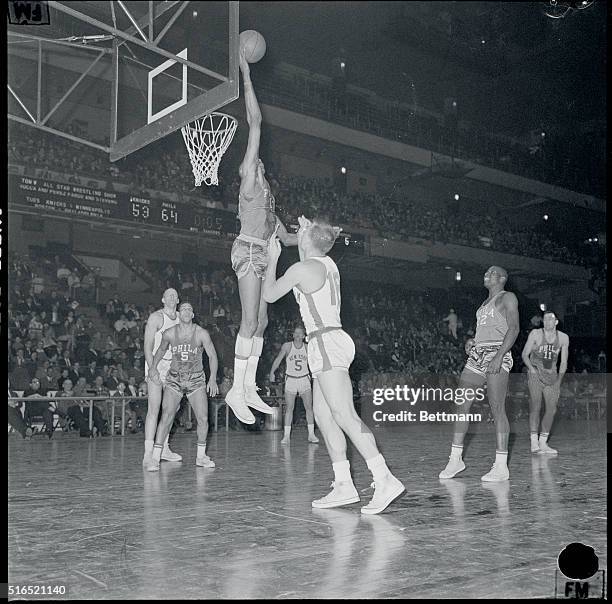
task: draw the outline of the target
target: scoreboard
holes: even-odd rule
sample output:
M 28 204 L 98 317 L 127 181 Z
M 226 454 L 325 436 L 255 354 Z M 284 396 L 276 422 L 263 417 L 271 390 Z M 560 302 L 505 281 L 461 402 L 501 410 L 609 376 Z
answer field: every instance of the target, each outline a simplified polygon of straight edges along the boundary
M 240 231 L 240 222 L 232 211 L 210 208 L 196 207 L 188 203 L 179 203 L 169 200 L 153 198 L 105 189 L 89 187 L 78 184 L 68 184 L 44 178 L 23 176 L 9 174 L 9 206 L 16 206 L 33 208 L 43 214 L 53 214 L 93 220 L 116 221 L 126 221 L 145 229 L 150 226 L 167 228 L 234 238 Z M 350 234 L 342 231 L 333 249 L 364 255 L 365 251 L 365 236 L 358 234 Z

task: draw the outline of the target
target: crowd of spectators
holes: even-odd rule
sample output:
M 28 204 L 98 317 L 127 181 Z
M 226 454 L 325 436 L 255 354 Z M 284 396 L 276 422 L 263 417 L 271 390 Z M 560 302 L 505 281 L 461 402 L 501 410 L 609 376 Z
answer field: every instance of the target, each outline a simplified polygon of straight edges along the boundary
M 146 394 L 143 345 L 146 319 L 157 307 L 150 305 L 144 307 L 121 300 L 119 293 L 98 306 L 97 317 L 80 315 L 80 303 L 72 297 L 66 274 L 57 274 L 67 263 L 57 255 L 53 260 L 22 257 L 10 253 L 9 263 L 10 303 L 8 309 L 8 348 L 9 392 L 23 392 L 23 397 L 38 398 L 52 392 L 57 400 L 52 412 L 47 402 L 28 401 L 22 416 L 18 411 L 19 404 L 9 405 L 9 421 L 25 438 L 32 416 L 41 417 L 49 437 L 53 432 L 53 412 L 58 416 L 63 428 L 74 427 L 83 436 L 90 436 L 88 397 L 134 396 L 128 405 L 127 425 L 133 432 L 141 429 L 146 407 L 138 397 Z M 474 332 L 473 315 L 443 307 L 430 294 L 355 282 L 346 282 L 343 295 L 343 323 L 355 341 L 356 355 L 351 370 L 356 397 L 370 393 L 385 382 L 406 383 L 420 375 L 434 375 L 443 380 L 455 379 L 465 363 L 464 343 Z M 147 268 L 156 278 L 162 292 L 167 286 L 177 289 L 180 299 L 191 300 L 196 311 L 196 320 L 209 331 L 219 358 L 219 381 L 222 393 L 231 387 L 235 337 L 239 326 L 240 306 L 235 279 L 228 267 L 208 265 L 205 270 L 171 264 L 152 264 Z M 269 369 L 282 344 L 291 339 L 294 327 L 299 321 L 294 302 L 287 298 L 270 307 L 266 343 L 259 368 L 258 383 L 266 388 L 266 394 L 282 394 L 277 385 L 283 382 L 282 368 L 275 384 L 267 383 Z M 605 372 L 605 353 L 594 359 L 582 349 L 574 357 L 570 372 Z M 109 405 L 98 401 L 93 406 L 93 432 L 104 435 L 111 433 Z M 514 352 L 515 359 L 519 359 L 523 338 Z M 55 273 L 55 278 L 39 279 L 40 275 Z M 179 417 L 180 423 L 186 424 L 184 414 Z M 476 299 L 467 305 L 478 306 Z M 520 360 L 514 370 L 520 371 Z
M 503 219 L 446 209 L 436 209 L 404 196 L 399 191 L 388 195 L 360 193 L 343 193 L 331 183 L 288 176 L 269 175 L 281 211 L 286 220 L 295 222 L 299 214 L 323 210 L 331 215 L 333 219 L 347 228 L 361 227 L 377 230 L 380 236 L 397 239 L 413 236 L 441 242 L 488 248 L 515 254 L 574 264 L 581 264 L 585 259 L 580 251 L 572 248 L 564 234 L 537 233 L 532 229 L 511 226 Z M 153 189 L 188 194 L 194 190 L 189 160 L 185 151 L 180 145 L 173 149 L 165 148 L 159 153 L 151 153 L 149 158 L 139 157 L 138 162 L 129 158 L 120 167 L 110 163 L 102 152 L 18 125 L 11 128 L 12 134 L 9 140 L 9 157 L 13 162 L 54 168 L 74 175 L 83 174 L 129 183 L 135 190 Z M 225 183 L 222 177 L 220 188 L 211 187 L 207 193 L 229 201 L 237 199 L 239 180 L 235 179 Z

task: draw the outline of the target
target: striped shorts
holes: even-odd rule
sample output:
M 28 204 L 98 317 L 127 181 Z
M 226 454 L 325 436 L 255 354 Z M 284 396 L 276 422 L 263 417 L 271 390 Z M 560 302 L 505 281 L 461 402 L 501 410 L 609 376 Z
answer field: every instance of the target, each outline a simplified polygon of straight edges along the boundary
M 355 356 L 355 347 L 352 339 L 343 329 L 335 329 L 309 338 L 307 350 L 308 358 L 308 365 L 313 378 L 316 378 L 319 373 L 333 369 L 348 370 Z
M 468 370 L 481 378 L 486 378 L 488 368 L 489 364 L 500 348 L 501 344 L 492 344 L 490 345 L 476 345 L 471 349 L 464 371 Z M 513 365 L 513 360 L 510 352 L 507 352 L 503 357 L 501 369 L 509 373 Z

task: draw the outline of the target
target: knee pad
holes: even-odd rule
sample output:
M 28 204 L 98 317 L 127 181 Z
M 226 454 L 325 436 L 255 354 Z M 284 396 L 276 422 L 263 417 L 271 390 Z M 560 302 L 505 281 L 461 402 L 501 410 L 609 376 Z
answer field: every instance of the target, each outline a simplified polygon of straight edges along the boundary
M 253 346 L 253 338 L 245 338 L 238 334 L 235 345 L 235 354 L 240 357 L 248 358 L 251 354 L 251 350 Z
M 252 348 L 250 354 L 252 356 L 260 357 L 262 353 L 264 340 L 263 337 L 259 337 L 255 336 L 252 340 Z

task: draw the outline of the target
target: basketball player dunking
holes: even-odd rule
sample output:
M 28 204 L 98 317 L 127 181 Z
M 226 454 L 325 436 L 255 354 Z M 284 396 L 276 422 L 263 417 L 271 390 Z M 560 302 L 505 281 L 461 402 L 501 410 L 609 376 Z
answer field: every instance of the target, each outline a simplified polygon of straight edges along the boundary
M 522 358 L 529 371 L 528 376 L 528 385 L 530 393 L 530 426 L 531 452 L 552 455 L 557 455 L 558 451 L 548 446 L 547 442 L 554 419 L 560 394 L 560 385 L 567 368 L 569 345 L 569 338 L 567 334 L 557 330 L 558 320 L 554 311 L 546 311 L 543 316 L 543 328 L 531 330 L 522 353 Z M 539 434 L 542 397 L 545 403 L 545 412 L 541 422 L 542 430 Z M 560 354 L 561 356 L 559 371 L 557 373 L 557 361 Z
M 152 364 L 154 355 L 158 349 L 164 332 L 179 323 L 179 319 L 176 310 L 179 299 L 176 290 L 169 288 L 162 295 L 163 308 L 152 313 L 147 320 L 144 336 L 145 374 L 146 377 Z M 145 422 L 145 451 L 143 459 L 143 465 L 147 465 L 150 461 L 158 427 L 158 420 L 162 399 L 162 394 L 167 372 L 170 366 L 171 355 L 169 351 L 160 362 L 158 379 L 154 381 L 148 380 L 148 403 Z M 168 461 L 181 461 L 182 457 L 178 454 L 171 451 L 168 445 L 168 438 L 166 438 L 162 452 L 161 459 Z
M 150 471 L 158 471 L 164 443 L 183 395 L 185 394 L 194 411 L 197 421 L 197 445 L 196 466 L 212 468 L 216 465 L 206 454 L 206 443 L 208 431 L 208 402 L 206 391 L 212 396 L 219 394 L 216 379 L 218 367 L 218 361 L 215 349 L 208 332 L 199 326 L 192 323 L 194 315 L 192 305 L 186 301 L 180 305 L 178 314 L 180 323 L 164 332 L 158 349 L 153 359 L 149 373 L 149 380 L 153 382 L 159 377 L 158 366 L 168 350 L 171 355 L 171 364 L 167 371 L 163 400 L 162 415 L 156 437 L 153 452 L 144 469 Z M 210 377 L 207 385 L 202 363 L 203 350 L 207 353 L 210 369 Z
M 267 326 L 267 304 L 262 296 L 262 286 L 268 259 L 268 242 L 276 233 L 285 245 L 297 245 L 297 235 L 290 235 L 275 214 L 275 200 L 265 176 L 264 164 L 259 157 L 259 149 L 261 130 L 261 113 L 250 78 L 250 68 L 243 51 L 240 52 L 240 65 L 244 82 L 244 92 L 249 133 L 246 152 L 239 170 L 241 180 L 239 196 L 239 218 L 241 222 L 241 231 L 233 244 L 231 254 L 232 267 L 237 276 L 242 313 L 240 326 L 235 345 L 234 376 L 233 386 L 226 396 L 226 402 L 239 420 L 247 424 L 255 424 L 255 418 L 248 406 L 271 415 L 272 409 L 257 395 L 256 373 L 263 346 L 263 335 Z
M 518 302 L 514 293 L 503 290 L 507 279 L 507 272 L 501 267 L 491 266 L 484 275 L 484 287 L 489 291 L 489 296 L 476 312 L 477 324 L 473 345 L 469 350 L 467 363 L 461 375 L 459 389 L 481 387 L 486 381 L 489 403 L 495 420 L 497 443 L 495 463 L 490 471 L 482 477 L 482 481 L 495 482 L 508 480 L 509 474 L 507 464 L 509 428 L 505 407 L 509 375 L 513 362 L 510 352 L 519 332 Z M 469 427 L 469 421 L 456 421 L 450 457 L 446 468 L 439 474 L 439 478 L 445 479 L 452 478 L 466 468 L 462 458 L 464 437 Z M 466 400 L 462 413 L 468 414 L 473 400 Z
M 336 264 L 326 254 L 332 247 L 339 232 L 324 218 L 307 219 L 302 216 L 298 219 L 300 226 L 297 236 L 300 261 L 290 267 L 282 277 L 276 280 L 276 269 L 281 250 L 280 242 L 274 237 L 269 244 L 269 261 L 263 288 L 266 301 L 272 303 L 293 289 L 308 336 L 308 364 L 313 377 L 313 397 L 314 413 L 332 462 L 335 479 L 328 495 L 311 503 L 314 508 L 331 508 L 358 502 L 360 498 L 353 482 L 346 454 L 346 433 L 364 459 L 373 475 L 375 492 L 371 501 L 360 510 L 365 514 L 376 514 L 382 511 L 405 490 L 403 484 L 392 475 L 377 447 L 373 434 L 356 413 L 353 402 L 353 392 L 348 370 L 354 357 L 355 347 L 349 335 L 343 331 L 340 316 L 340 276 Z
M 312 406 L 312 391 L 307 359 L 307 350 L 304 342 L 305 332 L 303 327 L 297 326 L 293 334 L 293 341 L 284 343 L 272 366 L 269 377 L 271 382 L 275 382 L 275 372 L 284 358 L 286 358 L 286 376 L 284 392 L 286 405 L 284 423 L 284 436 L 280 444 L 289 444 L 296 396 L 300 395 L 302 399 L 306 413 L 308 432 L 308 442 L 313 443 L 319 442 L 314 433 L 314 418 Z

